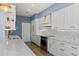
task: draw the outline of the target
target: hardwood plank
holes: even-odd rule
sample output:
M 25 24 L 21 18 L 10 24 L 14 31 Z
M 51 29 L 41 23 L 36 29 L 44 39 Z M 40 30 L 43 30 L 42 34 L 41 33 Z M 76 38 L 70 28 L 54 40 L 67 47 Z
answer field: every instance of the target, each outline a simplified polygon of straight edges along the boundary
M 27 42 L 29 43 L 26 43 L 29 48 L 38 56 L 47 56 L 47 52 L 42 49 L 38 46 L 32 42 Z

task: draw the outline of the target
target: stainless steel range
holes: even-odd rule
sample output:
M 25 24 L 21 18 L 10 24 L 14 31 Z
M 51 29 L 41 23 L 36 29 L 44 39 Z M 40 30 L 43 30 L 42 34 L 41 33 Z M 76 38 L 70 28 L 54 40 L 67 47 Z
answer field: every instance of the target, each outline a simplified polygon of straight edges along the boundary
M 41 48 L 45 50 L 46 52 L 47 50 L 47 40 L 48 38 L 44 36 L 41 36 Z

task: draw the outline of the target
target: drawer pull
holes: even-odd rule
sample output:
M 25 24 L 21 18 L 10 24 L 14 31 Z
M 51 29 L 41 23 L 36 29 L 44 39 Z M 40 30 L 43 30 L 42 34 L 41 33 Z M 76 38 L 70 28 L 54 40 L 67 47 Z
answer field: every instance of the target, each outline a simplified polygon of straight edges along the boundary
M 64 51 L 64 49 L 59 49 L 62 51 Z
M 77 49 L 76 47 L 72 47 L 72 48 Z
M 72 53 L 70 53 L 74 56 L 78 56 L 76 55 Z

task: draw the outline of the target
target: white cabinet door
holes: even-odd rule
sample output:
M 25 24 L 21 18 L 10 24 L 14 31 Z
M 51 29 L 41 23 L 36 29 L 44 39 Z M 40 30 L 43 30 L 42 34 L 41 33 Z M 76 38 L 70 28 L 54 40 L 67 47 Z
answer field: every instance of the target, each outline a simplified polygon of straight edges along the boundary
M 73 8 L 74 16 L 74 25 L 75 29 L 79 30 L 79 4 L 74 4 Z
M 66 7 L 65 10 L 65 28 L 68 30 L 74 29 L 74 14 L 73 9 L 73 5 Z
M 39 35 L 43 32 L 41 32 L 42 28 L 41 20 L 39 19 L 35 19 L 31 21 L 31 31 L 32 35 Z
M 79 17 L 79 4 L 74 4 L 66 8 L 65 9 L 65 26 L 68 30 L 69 29 L 79 30 L 79 19 L 78 21 Z
M 52 41 L 49 37 L 47 43 L 47 49 L 50 54 L 52 52 L 52 48 L 51 44 L 52 46 Z
M 52 39 L 48 41 L 50 41 L 50 45 L 49 49 L 50 47 L 49 52 L 52 54 L 58 56 L 66 56 L 67 54 L 66 55 L 67 50 L 63 48 L 60 44 L 60 41 L 54 40 L 56 39 Z
M 32 20 L 31 23 L 31 35 L 37 34 L 36 33 L 36 27 L 35 20 Z
M 78 10 L 79 12 L 79 4 L 74 4 L 72 5 L 71 5 L 67 7 L 53 13 L 52 16 L 52 29 L 61 29 L 68 30 L 79 29 L 79 25 L 78 27 L 79 23 L 79 19 L 78 21 L 79 17 L 78 14 L 79 16 Z
M 56 11 L 53 15 L 53 21 L 54 29 L 58 29 L 59 27 L 59 20 L 58 17 L 59 19 L 58 14 Z
M 41 37 L 38 35 L 36 35 L 35 38 L 36 43 L 39 47 L 41 43 L 39 42 L 41 42 L 40 39 Z
M 42 32 L 43 28 L 42 24 L 44 17 L 40 17 L 42 18 L 38 18 L 36 21 L 36 31 L 37 35 L 42 35 Z
M 37 35 L 33 35 L 31 41 L 32 39 L 32 42 L 39 46 L 40 46 L 41 42 L 40 44 L 40 40 L 41 36 Z
M 32 35 L 31 41 L 36 44 L 36 40 L 35 35 Z
M 64 15 L 65 11 L 66 10 L 62 9 L 54 13 L 52 17 L 53 17 L 53 22 L 54 28 L 59 29 L 64 29 L 65 21 Z
M 42 30 L 43 26 L 42 28 L 43 17 L 42 17 L 38 19 L 39 30 Z

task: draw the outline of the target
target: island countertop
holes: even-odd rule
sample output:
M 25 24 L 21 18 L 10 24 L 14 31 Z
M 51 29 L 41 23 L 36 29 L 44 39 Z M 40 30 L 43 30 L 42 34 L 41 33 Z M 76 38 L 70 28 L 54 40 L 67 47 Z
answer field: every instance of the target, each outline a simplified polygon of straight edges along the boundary
M 3 44 L 0 43 L 0 56 L 35 56 L 35 55 L 28 46 L 24 43 L 22 39 L 11 39 L 13 40 L 9 40 L 7 41 Z

